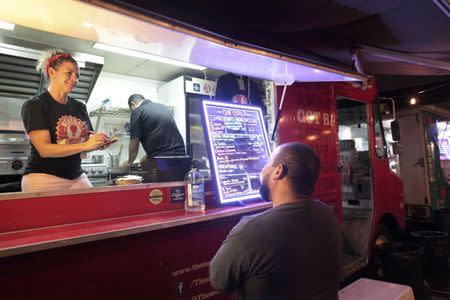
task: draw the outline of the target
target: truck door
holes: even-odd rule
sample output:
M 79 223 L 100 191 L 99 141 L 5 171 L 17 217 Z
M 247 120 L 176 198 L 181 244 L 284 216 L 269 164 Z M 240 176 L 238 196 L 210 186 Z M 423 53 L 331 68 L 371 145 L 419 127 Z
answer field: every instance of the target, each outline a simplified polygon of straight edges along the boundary
M 371 175 L 369 148 L 368 108 L 366 103 L 356 101 L 343 98 L 337 100 L 338 142 L 339 140 L 339 165 L 341 177 L 342 203 L 344 208 L 348 208 L 348 212 L 357 213 L 368 211 L 372 208 Z
M 404 186 L 405 199 L 409 205 L 429 205 L 429 194 L 427 190 L 426 181 L 427 176 L 425 167 L 426 157 L 425 150 L 424 129 L 422 125 L 422 115 L 413 113 L 412 114 L 404 115 L 399 118 L 401 142 L 402 149 L 400 157 L 400 173 L 402 180 L 406 183 Z
M 372 179 L 372 175 L 369 146 L 369 126 L 368 122 L 369 108 L 368 104 L 363 102 L 353 100 L 346 98 L 338 97 L 337 102 L 337 114 L 339 155 L 339 170 L 341 180 L 342 206 L 342 227 L 345 239 L 344 242 L 344 269 L 346 274 L 352 273 L 356 269 L 360 268 L 365 263 L 367 255 L 367 250 L 370 240 L 370 234 L 373 206 Z

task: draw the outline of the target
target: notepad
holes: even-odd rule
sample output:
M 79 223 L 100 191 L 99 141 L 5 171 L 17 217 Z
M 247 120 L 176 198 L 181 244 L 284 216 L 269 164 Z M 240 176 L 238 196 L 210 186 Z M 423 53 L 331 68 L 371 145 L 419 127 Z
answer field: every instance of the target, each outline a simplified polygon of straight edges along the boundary
M 118 139 L 117 137 L 112 137 L 110 140 L 103 144 L 103 146 L 107 146 L 119 140 Z

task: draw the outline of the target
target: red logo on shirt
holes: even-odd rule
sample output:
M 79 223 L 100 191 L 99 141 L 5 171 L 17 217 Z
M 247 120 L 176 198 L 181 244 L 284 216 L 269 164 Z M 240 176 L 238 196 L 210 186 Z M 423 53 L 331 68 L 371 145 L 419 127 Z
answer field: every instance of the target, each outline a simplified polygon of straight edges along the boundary
M 231 103 L 244 104 L 249 104 L 248 100 L 246 96 L 242 94 L 236 94 L 232 99 Z
M 81 143 L 86 141 L 88 136 L 88 129 L 85 122 L 73 116 L 68 115 L 64 115 L 59 118 L 56 127 L 56 140 L 58 144 L 68 144 Z

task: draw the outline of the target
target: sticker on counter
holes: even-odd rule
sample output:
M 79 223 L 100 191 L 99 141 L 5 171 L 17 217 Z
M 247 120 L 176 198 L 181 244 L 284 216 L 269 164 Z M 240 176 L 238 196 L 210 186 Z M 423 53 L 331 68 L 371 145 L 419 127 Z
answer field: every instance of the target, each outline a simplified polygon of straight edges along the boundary
M 159 189 L 153 189 L 152 191 L 151 189 L 149 196 L 149 200 L 152 204 L 157 205 L 161 203 L 163 199 L 163 194 L 161 190 Z
M 184 188 L 184 186 L 180 186 L 176 187 L 172 187 L 170 191 L 171 193 L 171 203 L 175 203 L 184 202 L 185 193 Z

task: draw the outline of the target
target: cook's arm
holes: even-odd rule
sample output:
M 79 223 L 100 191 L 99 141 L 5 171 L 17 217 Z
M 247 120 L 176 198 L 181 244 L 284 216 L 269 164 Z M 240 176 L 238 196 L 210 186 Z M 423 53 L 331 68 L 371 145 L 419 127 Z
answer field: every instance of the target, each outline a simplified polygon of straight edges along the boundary
M 129 153 L 128 164 L 129 166 L 132 165 L 137 156 L 139 148 L 139 139 L 135 138 L 136 139 L 130 139 L 129 148 Z

